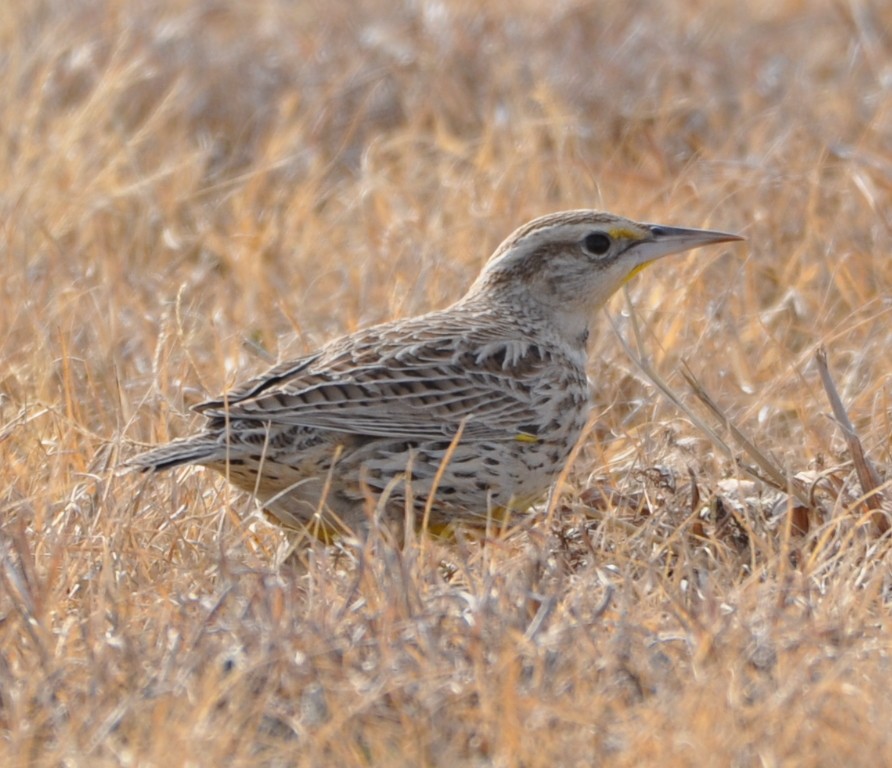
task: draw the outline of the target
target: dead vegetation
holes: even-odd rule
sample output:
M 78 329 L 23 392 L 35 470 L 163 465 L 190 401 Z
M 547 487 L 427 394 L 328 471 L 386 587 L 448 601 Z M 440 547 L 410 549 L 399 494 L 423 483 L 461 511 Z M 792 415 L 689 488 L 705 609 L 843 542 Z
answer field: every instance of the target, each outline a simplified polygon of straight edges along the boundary
M 4 264 L 0 282 L 0 764 L 41 766 L 168 765 L 879 765 L 892 762 L 888 520 L 892 422 L 892 217 L 892 14 L 885 3 L 488 3 L 237 3 L 226 0 L 36 0 L 0 10 L 0 216 Z M 546 520 L 487 542 L 374 539 L 358 547 L 311 546 L 280 566 L 283 536 L 255 518 L 251 501 L 201 471 L 151 478 L 115 473 L 120 458 L 190 428 L 189 402 L 356 326 L 443 305 L 461 294 L 491 250 L 515 225 L 549 210 L 587 206 L 668 224 L 717 227 L 746 234 L 745 258 L 703 252 L 665 262 L 637 279 L 598 321 L 591 367 L 599 405 L 592 429 Z

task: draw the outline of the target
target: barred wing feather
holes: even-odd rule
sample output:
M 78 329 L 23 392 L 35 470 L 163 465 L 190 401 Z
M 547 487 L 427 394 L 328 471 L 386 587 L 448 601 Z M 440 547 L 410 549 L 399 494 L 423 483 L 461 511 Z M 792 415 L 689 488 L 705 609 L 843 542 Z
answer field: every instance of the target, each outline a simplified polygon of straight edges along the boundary
M 547 351 L 528 342 L 488 341 L 483 345 L 441 338 L 402 347 L 395 355 L 368 359 L 364 344 L 341 350 L 334 346 L 321 355 L 280 366 L 224 399 L 204 404 L 199 410 L 212 419 L 255 420 L 281 425 L 297 425 L 368 436 L 405 439 L 452 439 L 461 425 L 464 440 L 510 439 L 530 430 L 541 416 L 541 399 L 547 395 L 536 388 L 542 381 L 541 368 L 555 364 Z

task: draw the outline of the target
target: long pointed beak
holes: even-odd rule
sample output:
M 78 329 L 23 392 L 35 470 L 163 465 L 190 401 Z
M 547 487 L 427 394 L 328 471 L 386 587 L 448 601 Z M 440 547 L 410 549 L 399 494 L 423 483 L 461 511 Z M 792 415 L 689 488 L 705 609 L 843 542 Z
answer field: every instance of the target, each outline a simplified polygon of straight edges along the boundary
M 652 237 L 637 241 L 625 252 L 633 258 L 625 282 L 630 280 L 652 262 L 665 256 L 707 245 L 725 242 L 745 240 L 741 236 L 718 231 L 671 227 L 659 225 L 646 225 Z
M 659 225 L 647 225 L 652 237 L 636 243 L 629 249 L 634 253 L 639 264 L 644 264 L 662 257 L 707 245 L 725 242 L 744 240 L 743 236 L 717 231 L 697 229 L 678 228 Z

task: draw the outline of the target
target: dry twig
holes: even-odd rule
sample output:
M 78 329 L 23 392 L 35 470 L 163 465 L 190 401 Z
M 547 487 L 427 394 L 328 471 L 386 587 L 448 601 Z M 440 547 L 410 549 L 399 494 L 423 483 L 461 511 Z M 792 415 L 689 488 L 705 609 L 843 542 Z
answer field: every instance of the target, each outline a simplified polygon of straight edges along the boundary
M 835 419 L 842 430 L 862 489 L 862 499 L 867 508 L 873 511 L 871 522 L 878 534 L 882 534 L 889 530 L 890 524 L 888 517 L 882 510 L 883 496 L 880 489 L 882 482 L 876 470 L 867 458 L 860 440 L 841 400 L 830 373 L 826 348 L 822 346 L 816 351 L 815 359 L 823 386 L 830 402 Z

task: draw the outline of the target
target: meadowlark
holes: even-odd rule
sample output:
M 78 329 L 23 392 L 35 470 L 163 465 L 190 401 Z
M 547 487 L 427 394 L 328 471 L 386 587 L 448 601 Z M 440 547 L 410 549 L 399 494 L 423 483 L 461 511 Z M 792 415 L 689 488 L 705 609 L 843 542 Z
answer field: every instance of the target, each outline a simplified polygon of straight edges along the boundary
M 524 510 L 544 495 L 562 469 L 588 418 L 591 396 L 586 370 L 586 346 L 591 318 L 616 289 L 657 258 L 701 246 L 743 239 L 723 232 L 644 224 L 592 209 L 547 214 L 520 227 L 498 247 L 464 297 L 445 309 L 368 328 L 334 340 L 306 357 L 282 363 L 221 397 L 195 407 L 208 419 L 202 432 L 139 455 L 129 463 L 143 470 L 161 470 L 186 464 L 204 465 L 224 474 L 231 483 L 254 494 L 279 524 L 330 534 L 366 527 L 374 509 L 398 522 L 408 513 L 438 529 L 457 524 L 481 525 L 509 510 Z

